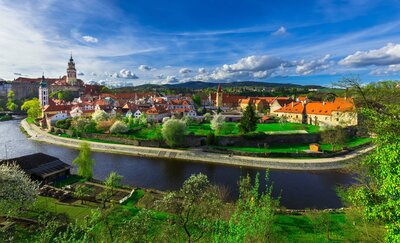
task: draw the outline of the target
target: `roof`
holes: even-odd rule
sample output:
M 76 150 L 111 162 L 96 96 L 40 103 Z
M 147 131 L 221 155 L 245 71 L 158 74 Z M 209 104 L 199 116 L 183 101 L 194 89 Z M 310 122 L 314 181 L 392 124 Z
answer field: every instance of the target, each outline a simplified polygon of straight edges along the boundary
M 73 106 L 74 105 L 68 104 L 58 104 L 60 105 L 55 104 L 50 98 L 49 103 L 50 104 L 45 106 L 43 111 L 46 112 L 63 111 L 70 111 Z
M 161 107 L 156 107 L 154 106 L 152 107 L 146 111 L 146 114 L 161 114 L 168 113 L 168 111 Z
M 46 154 L 40 153 L 36 153 L 34 154 L 28 155 L 20 157 L 10 159 L 2 161 L 0 161 L 0 164 L 12 163 L 14 162 L 19 165 L 22 170 L 31 175 L 44 179 L 49 176 L 55 173 L 67 170 L 73 167 L 63 162 L 59 159 L 55 157 Z
M 303 113 L 304 109 L 304 107 L 302 103 L 300 102 L 291 102 L 291 103 L 286 105 L 275 111 L 275 112 L 290 113 Z
M 222 92 L 221 84 L 219 84 L 217 90 L 218 93 Z
M 56 86 L 71 86 L 67 81 L 67 77 L 64 75 L 63 77 L 54 81 L 51 85 Z M 77 85 L 75 86 L 84 86 L 84 82 L 80 79 L 76 79 L 77 81 Z

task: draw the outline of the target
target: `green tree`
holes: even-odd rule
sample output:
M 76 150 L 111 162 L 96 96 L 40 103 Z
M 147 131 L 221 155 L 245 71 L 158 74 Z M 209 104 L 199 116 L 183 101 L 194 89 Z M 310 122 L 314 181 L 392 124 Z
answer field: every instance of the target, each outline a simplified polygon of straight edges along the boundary
M 375 150 L 366 158 L 361 161 L 361 166 L 357 171 L 359 183 L 349 188 L 348 193 L 348 197 L 355 206 L 363 209 L 365 217 L 370 220 L 378 220 L 385 223 L 387 231 L 386 242 L 400 242 L 400 149 L 400 126 L 398 114 L 400 114 L 400 94 L 398 86 L 400 82 L 387 81 L 370 84 L 364 86 L 360 84 L 358 78 L 348 78 L 341 80 L 341 85 L 348 88 L 349 93 L 354 94 L 355 101 L 363 121 L 361 125 L 366 127 L 369 133 L 375 134 L 374 142 L 376 146 Z
M 192 96 L 193 101 L 196 106 L 199 107 L 201 106 L 201 99 L 200 95 L 196 94 Z
M 221 114 L 215 114 L 213 118 L 210 123 L 211 127 L 211 129 L 215 131 L 216 134 L 220 134 L 222 130 L 225 123 L 225 117 Z
M 99 194 L 98 193 L 97 199 L 101 201 L 103 205 L 103 208 L 107 207 L 106 206 L 106 202 L 110 201 L 111 199 L 114 195 L 114 190 L 119 187 L 121 186 L 121 182 L 123 177 L 119 175 L 115 172 L 111 172 L 107 178 L 106 179 L 104 185 L 105 183 L 106 188 Z
M 73 164 L 74 164 L 78 166 L 78 175 L 79 175 L 87 179 L 91 179 L 93 176 L 93 166 L 95 162 L 91 157 L 91 149 L 89 143 L 83 141 L 80 145 L 80 152 L 78 156 L 78 157 L 73 160 Z
M 332 127 L 328 128 L 321 133 L 321 142 L 325 144 L 329 144 L 331 145 L 331 149 L 332 151 L 336 151 L 336 149 L 342 149 L 347 140 L 347 134 L 344 128 L 343 128 L 339 126 L 337 127 Z
M 75 190 L 74 192 L 74 196 L 79 199 L 81 200 L 81 204 L 84 204 L 84 199 L 92 195 L 95 191 L 93 188 L 86 185 L 78 185 Z
M 92 118 L 95 122 L 104 121 L 108 120 L 110 117 L 108 113 L 107 113 L 103 110 L 99 110 L 95 111 L 92 115 Z
M 17 164 L 13 163 L 6 163 L 0 165 L 0 211 L 2 215 L 10 215 L 18 213 L 21 208 L 27 206 L 31 205 L 36 199 L 38 195 L 38 184 L 30 179 L 30 178 Z
M 124 122 L 121 121 L 117 121 L 111 126 L 110 131 L 111 133 L 116 134 L 124 133 L 128 132 L 129 128 L 128 127 Z
M 15 96 L 13 91 L 11 90 L 10 90 L 7 96 L 7 101 L 6 106 L 8 110 L 13 111 L 17 110 L 19 105 L 15 104 L 14 99 Z
M 33 98 L 33 99 L 26 101 L 25 101 L 21 107 L 21 110 L 26 111 L 28 116 L 29 117 L 33 119 L 39 118 L 42 114 L 42 112 L 39 100 L 37 98 Z
M 193 175 L 185 181 L 182 187 L 179 191 L 167 193 L 162 200 L 158 202 L 157 207 L 160 209 L 165 210 L 177 216 L 169 217 L 170 225 L 180 227 L 176 230 L 184 230 L 188 242 L 194 242 L 200 240 L 203 236 L 211 234 L 214 228 L 214 226 L 220 217 L 220 210 L 222 203 L 218 193 L 217 187 L 211 185 L 206 175 L 199 173 L 201 174 Z
M 254 108 L 250 105 L 248 105 L 243 113 L 243 115 L 238 126 L 241 133 L 248 133 L 256 130 L 257 126 L 257 123 L 258 119 L 255 113 Z
M 163 137 L 165 141 L 170 147 L 174 147 L 182 144 L 187 128 L 185 122 L 175 119 L 170 119 L 164 123 L 161 131 Z

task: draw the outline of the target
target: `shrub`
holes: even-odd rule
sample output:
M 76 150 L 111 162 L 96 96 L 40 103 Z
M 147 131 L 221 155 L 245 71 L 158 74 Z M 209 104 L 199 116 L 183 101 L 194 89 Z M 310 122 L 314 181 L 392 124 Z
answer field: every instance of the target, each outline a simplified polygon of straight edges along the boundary
M 105 121 L 101 121 L 97 123 L 96 129 L 99 131 L 103 132 L 108 131 L 113 124 L 114 124 L 114 120 L 109 120 Z
M 167 121 L 166 121 L 162 128 L 162 135 L 166 142 L 170 147 L 174 147 L 181 144 L 183 140 L 184 136 L 186 132 L 186 125 L 183 121 L 175 119 L 171 119 Z
M 120 121 L 117 121 L 111 126 L 110 131 L 111 133 L 116 134 L 120 133 L 124 133 L 128 132 L 128 127 L 124 122 Z
M 92 119 L 97 122 L 101 121 L 105 121 L 109 119 L 110 117 L 108 113 L 107 113 L 103 110 L 99 110 L 95 111 L 92 115 Z

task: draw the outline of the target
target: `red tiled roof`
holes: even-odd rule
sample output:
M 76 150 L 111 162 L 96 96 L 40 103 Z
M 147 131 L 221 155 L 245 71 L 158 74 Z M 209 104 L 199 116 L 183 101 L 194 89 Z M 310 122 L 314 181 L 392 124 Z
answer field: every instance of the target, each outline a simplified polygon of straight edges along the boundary
M 304 107 L 302 103 L 300 102 L 292 102 L 288 104 L 275 111 L 275 112 L 292 113 L 303 113 L 304 109 Z

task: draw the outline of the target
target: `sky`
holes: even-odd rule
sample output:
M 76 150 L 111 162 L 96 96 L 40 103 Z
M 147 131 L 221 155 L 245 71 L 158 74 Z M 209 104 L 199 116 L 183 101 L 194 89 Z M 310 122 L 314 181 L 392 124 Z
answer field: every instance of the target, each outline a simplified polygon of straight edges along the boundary
M 0 0 L 0 78 L 11 80 L 20 76 L 29 77 L 39 77 L 44 73 L 46 77 L 59 77 L 65 75 L 68 60 L 72 52 L 80 78 L 88 83 L 94 82 L 117 86 L 138 85 L 148 83 L 161 84 L 194 81 L 203 81 L 220 83 L 236 81 L 257 81 L 287 83 L 329 85 L 344 77 L 358 76 L 365 82 L 400 78 L 400 0 L 367 0 L 265 1 L 171 0 L 139 0 L 129 1 L 75 0 L 67 1 L 45 0 L 36 1 Z

